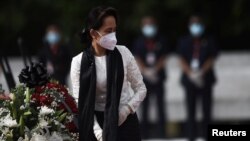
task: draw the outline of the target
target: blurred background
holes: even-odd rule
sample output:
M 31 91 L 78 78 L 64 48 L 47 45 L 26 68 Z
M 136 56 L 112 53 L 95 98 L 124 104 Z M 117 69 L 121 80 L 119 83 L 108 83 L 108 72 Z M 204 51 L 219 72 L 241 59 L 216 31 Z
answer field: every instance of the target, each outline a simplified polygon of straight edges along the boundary
M 250 52 L 249 48 L 250 26 L 249 10 L 250 1 L 246 0 L 184 0 L 109 0 L 105 1 L 95 0 L 88 1 L 84 0 L 12 0 L 2 0 L 0 7 L 0 50 L 1 60 L 0 77 L 0 83 L 7 93 L 9 89 L 8 85 L 18 84 L 18 75 L 25 64 L 25 60 L 36 60 L 47 55 L 42 54 L 46 39 L 45 37 L 49 24 L 57 25 L 58 29 L 51 30 L 59 30 L 63 41 L 67 46 L 66 55 L 69 59 L 81 52 L 84 47 L 80 42 L 78 35 L 83 29 L 87 14 L 94 7 L 101 5 L 106 5 L 111 6 L 117 9 L 119 14 L 119 20 L 117 32 L 118 44 L 126 45 L 132 52 L 136 38 L 141 35 L 141 19 L 145 16 L 149 15 L 154 17 L 158 22 L 158 31 L 166 37 L 168 49 L 168 54 L 164 66 L 167 77 L 164 81 L 164 96 L 166 118 L 165 119 L 166 136 L 163 138 L 159 136 L 157 130 L 158 126 L 157 121 L 159 118 L 157 112 L 156 102 L 154 97 L 150 98 L 149 114 L 150 124 L 150 135 L 145 139 L 157 141 L 157 139 L 168 140 L 186 140 L 185 123 L 187 116 L 185 101 L 185 91 L 180 83 L 181 71 L 177 55 L 177 46 L 179 38 L 189 33 L 188 26 L 190 16 L 195 13 L 201 14 L 206 25 L 206 33 L 213 36 L 217 42 L 220 52 L 215 62 L 214 70 L 218 80 L 213 90 L 212 123 L 231 123 L 250 124 L 250 118 Z M 197 121 L 202 118 L 201 111 L 198 103 Z M 71 88 L 71 84 L 67 76 L 65 84 Z M 11 71 L 6 73 L 3 68 L 6 68 Z M 137 114 L 142 118 L 141 110 Z M 65 69 L 65 75 L 69 72 Z M 201 123 L 197 122 L 198 127 Z M 60 59 L 56 61 L 60 62 Z

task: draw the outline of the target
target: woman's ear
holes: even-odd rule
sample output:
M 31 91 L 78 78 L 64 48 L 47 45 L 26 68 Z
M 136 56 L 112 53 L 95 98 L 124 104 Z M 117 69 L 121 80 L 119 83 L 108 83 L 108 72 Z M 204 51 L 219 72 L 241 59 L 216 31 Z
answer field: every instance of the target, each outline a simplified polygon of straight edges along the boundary
M 97 35 L 95 31 L 93 29 L 90 29 L 89 33 L 90 31 L 90 34 L 91 38 L 92 36 L 92 39 L 97 39 Z

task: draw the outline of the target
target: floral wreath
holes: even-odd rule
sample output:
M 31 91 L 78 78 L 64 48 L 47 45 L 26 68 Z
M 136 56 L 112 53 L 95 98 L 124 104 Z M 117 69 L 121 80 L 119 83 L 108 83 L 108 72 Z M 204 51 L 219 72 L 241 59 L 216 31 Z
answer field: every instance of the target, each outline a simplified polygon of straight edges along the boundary
M 78 112 L 77 105 L 73 97 L 69 93 L 69 89 L 55 81 L 51 80 L 43 64 L 39 63 L 32 63 L 31 66 L 28 66 L 22 70 L 19 76 L 19 80 L 21 84 L 12 89 L 10 95 L 9 94 L 10 99 L 2 101 L 3 105 L 0 109 L 0 141 L 48 141 L 74 141 L 79 139 L 77 124 L 77 114 Z

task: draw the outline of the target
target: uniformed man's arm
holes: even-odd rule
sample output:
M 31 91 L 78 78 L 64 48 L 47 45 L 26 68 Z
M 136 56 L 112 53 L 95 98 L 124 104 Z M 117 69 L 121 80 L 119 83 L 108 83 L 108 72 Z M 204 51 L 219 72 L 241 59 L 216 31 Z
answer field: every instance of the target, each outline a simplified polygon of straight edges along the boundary
M 158 62 L 157 60 L 156 69 L 157 72 L 161 70 L 165 67 L 165 63 L 167 56 L 168 55 L 165 55 L 161 57 L 160 58 Z
M 181 56 L 180 59 L 180 64 L 181 68 L 185 74 L 189 76 L 191 73 L 192 72 L 188 64 L 185 59 L 184 60 Z
M 201 68 L 202 74 L 204 74 L 213 67 L 214 63 L 214 60 L 216 60 L 212 57 L 211 57 L 206 61 L 205 62 Z
M 135 58 L 141 72 L 142 71 L 143 71 L 146 67 L 145 63 L 143 61 L 140 57 L 136 56 Z

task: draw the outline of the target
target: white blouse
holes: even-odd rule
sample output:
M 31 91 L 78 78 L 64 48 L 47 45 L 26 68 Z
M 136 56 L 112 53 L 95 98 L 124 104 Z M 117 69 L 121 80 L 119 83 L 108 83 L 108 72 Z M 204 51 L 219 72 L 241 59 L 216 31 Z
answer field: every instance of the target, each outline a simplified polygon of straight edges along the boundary
M 101 57 L 95 56 L 96 73 L 96 93 L 95 106 L 95 110 L 98 111 L 104 111 L 105 109 L 106 100 L 107 84 L 107 75 L 106 60 L 106 56 L 99 56 Z
M 144 99 L 146 95 L 146 91 L 147 91 L 140 71 L 135 59 L 131 52 L 124 46 L 117 45 L 116 47 L 119 51 L 121 54 L 123 62 L 124 70 L 124 80 L 121 94 L 120 103 L 119 107 L 126 105 L 129 105 L 133 112 L 135 112 L 139 106 L 140 104 Z M 78 103 L 79 87 L 79 79 L 81 63 L 82 53 L 80 53 L 72 59 L 70 76 L 71 76 L 72 85 L 73 89 L 73 96 L 76 100 Z M 106 70 L 106 66 L 107 65 L 103 64 L 104 57 L 102 58 L 95 57 L 96 61 L 97 79 L 97 89 L 102 90 L 98 92 L 97 93 L 97 97 L 95 107 L 96 110 L 103 110 L 101 107 L 104 106 L 99 103 L 98 105 L 98 95 L 102 96 L 104 95 L 100 93 L 105 93 L 105 87 L 104 84 L 107 82 L 99 82 L 104 80 L 105 79 L 100 77 L 105 77 L 104 72 Z M 96 124 L 98 124 L 95 119 L 94 130 L 94 131 L 96 135 L 101 132 L 100 126 Z M 104 86 L 103 88 L 98 88 L 100 85 Z M 98 107 L 99 104 L 100 107 Z

